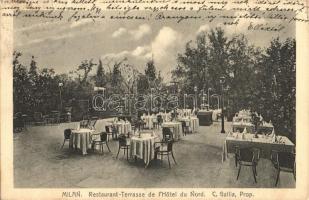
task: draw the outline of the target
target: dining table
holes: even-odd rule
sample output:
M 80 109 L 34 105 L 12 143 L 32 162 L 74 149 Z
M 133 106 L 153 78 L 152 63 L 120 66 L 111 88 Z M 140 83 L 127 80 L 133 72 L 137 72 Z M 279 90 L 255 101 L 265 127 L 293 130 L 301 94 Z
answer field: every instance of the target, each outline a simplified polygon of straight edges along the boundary
M 154 128 L 154 122 L 157 122 L 157 116 L 155 115 L 143 115 L 142 117 L 141 115 L 141 119 L 145 122 L 145 128 L 152 129 Z
M 187 124 L 185 125 L 191 128 L 190 129 L 193 131 L 191 132 L 197 132 L 197 131 L 199 127 L 199 121 L 197 117 L 195 116 L 190 116 L 188 117 L 183 117 L 178 119 L 178 121 L 183 121 Z
M 131 158 L 136 157 L 143 160 L 145 164 L 145 168 L 147 168 L 151 160 L 152 160 L 155 158 L 155 154 L 154 143 L 160 141 L 160 137 L 155 134 L 151 133 L 140 133 L 135 135 L 130 138 L 130 156 Z
M 162 123 L 162 127 L 164 127 L 171 128 L 172 130 L 174 140 L 176 141 L 180 139 L 183 133 L 182 126 L 181 122 L 175 121 L 169 121 L 171 122 L 166 122 Z
M 171 117 L 171 113 L 165 112 L 161 112 L 159 113 L 155 116 L 161 115 L 161 116 L 163 120 L 163 122 L 165 122 L 170 121 Z
M 70 137 L 69 144 L 69 148 L 72 149 L 80 149 L 82 153 L 82 155 L 86 155 L 87 154 L 87 150 L 91 148 L 91 136 L 94 132 L 95 131 L 87 128 L 81 128 L 79 129 L 73 129 Z
M 241 133 L 237 133 L 233 132 L 235 133 L 229 133 L 224 142 L 222 150 L 222 162 L 226 160 L 228 158 L 228 154 L 231 153 L 235 153 L 236 147 L 241 148 L 257 148 L 261 150 L 260 153 L 260 157 L 262 158 L 271 159 L 271 155 L 273 150 L 277 151 L 294 152 L 295 146 L 286 136 L 276 135 L 271 136 L 263 135 L 259 135 L 247 133 L 248 134 Z
M 114 122 L 113 125 L 115 125 L 117 127 L 119 135 L 120 134 L 127 134 L 131 132 L 132 132 L 132 127 L 130 122 L 126 121 L 116 121 L 118 122 Z

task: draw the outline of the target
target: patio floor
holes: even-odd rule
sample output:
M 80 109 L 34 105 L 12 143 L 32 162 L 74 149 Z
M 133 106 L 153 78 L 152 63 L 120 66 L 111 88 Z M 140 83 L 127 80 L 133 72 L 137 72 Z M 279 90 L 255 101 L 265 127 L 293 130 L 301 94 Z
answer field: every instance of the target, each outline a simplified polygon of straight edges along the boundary
M 273 188 L 275 183 L 276 171 L 270 160 L 265 159 L 261 159 L 257 167 L 257 183 L 255 183 L 252 174 L 251 167 L 243 167 L 238 181 L 236 180 L 237 172 L 232 155 L 223 164 L 221 157 L 222 147 L 226 134 L 220 134 L 220 123 L 216 122 L 210 126 L 199 126 L 198 133 L 187 135 L 174 144 L 174 151 L 176 160 L 179 165 L 174 165 L 172 161 L 172 168 L 168 169 L 168 164 L 166 159 L 162 167 L 159 161 L 152 161 L 146 170 L 142 160 L 127 162 L 126 157 L 121 152 L 116 160 L 116 155 L 118 148 L 118 141 L 111 141 L 109 144 L 112 152 L 103 154 L 90 152 L 87 156 L 82 156 L 80 152 L 71 152 L 68 147 L 68 141 L 65 145 L 63 149 L 60 149 L 63 141 L 63 130 L 66 128 L 73 128 L 77 126 L 77 123 L 67 123 L 51 126 L 42 126 L 30 127 L 24 132 L 14 134 L 14 187 L 19 188 L 94 188 L 107 188 L 111 187 L 126 188 L 211 188 L 215 187 L 234 188 Z M 295 187 L 295 182 L 291 173 L 281 172 L 280 179 L 277 188 L 291 188 Z M 96 130 L 102 130 L 105 124 L 105 120 L 99 120 L 96 126 Z M 231 123 L 226 123 L 226 131 L 231 130 Z

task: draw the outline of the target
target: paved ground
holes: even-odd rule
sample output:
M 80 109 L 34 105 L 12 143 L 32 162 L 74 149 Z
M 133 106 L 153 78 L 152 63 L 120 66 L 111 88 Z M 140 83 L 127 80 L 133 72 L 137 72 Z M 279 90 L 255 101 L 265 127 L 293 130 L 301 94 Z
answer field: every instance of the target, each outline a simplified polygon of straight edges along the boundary
M 241 187 L 260 188 L 269 188 L 274 187 L 276 171 L 269 160 L 261 159 L 257 168 L 258 175 L 257 179 L 258 183 L 254 183 L 252 172 L 250 167 L 242 169 L 239 180 L 236 181 L 237 169 L 234 164 L 233 155 L 222 164 L 221 157 L 223 141 L 226 136 L 225 134 L 220 134 L 220 124 L 217 122 L 210 126 L 203 126 L 199 128 L 198 133 L 185 136 L 182 140 L 175 143 L 174 149 L 176 160 L 179 165 L 172 165 L 172 169 L 169 169 L 166 161 L 162 167 L 158 161 L 152 161 L 146 170 L 142 161 L 134 162 L 127 162 L 125 157 L 120 154 L 119 160 L 115 158 L 119 144 L 115 141 L 111 141 L 110 146 L 112 153 L 106 153 L 102 155 L 98 153 L 90 153 L 84 156 L 76 152 L 70 152 L 66 143 L 64 148 L 60 149 L 63 139 L 63 129 L 76 127 L 76 123 L 62 124 L 56 126 L 40 126 L 28 128 L 28 130 L 21 133 L 14 134 L 14 183 L 15 187 L 28 188 L 38 187 L 39 188 L 49 188 L 78 187 L 85 188 L 89 187 L 104 188 L 112 187 L 125 188 L 146 188 L 150 187 L 189 188 L 201 187 L 205 188 L 218 187 L 243 188 Z M 282 172 L 278 188 L 295 187 L 295 183 L 292 174 Z M 100 120 L 96 126 L 96 130 L 103 130 L 104 124 L 104 120 Z M 226 131 L 231 130 L 231 124 L 226 124 Z

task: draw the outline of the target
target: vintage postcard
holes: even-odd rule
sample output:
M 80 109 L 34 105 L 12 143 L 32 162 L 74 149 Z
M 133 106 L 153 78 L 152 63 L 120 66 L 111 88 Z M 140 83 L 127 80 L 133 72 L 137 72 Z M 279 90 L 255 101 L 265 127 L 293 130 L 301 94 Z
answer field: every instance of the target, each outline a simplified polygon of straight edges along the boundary
M 309 1 L 273 0 L 50 0 L 1 0 L 0 64 L 1 68 L 1 199 L 181 199 L 308 199 L 308 133 L 309 107 L 308 103 Z

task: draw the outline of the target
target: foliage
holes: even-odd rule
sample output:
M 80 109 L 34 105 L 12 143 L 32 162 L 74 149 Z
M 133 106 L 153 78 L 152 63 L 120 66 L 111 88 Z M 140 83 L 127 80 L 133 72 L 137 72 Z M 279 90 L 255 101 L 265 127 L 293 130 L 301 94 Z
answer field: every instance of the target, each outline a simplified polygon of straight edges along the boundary
M 218 28 L 207 33 L 202 33 L 197 36 L 195 44 L 191 41 L 186 44 L 184 53 L 178 55 L 176 68 L 172 73 L 173 80 L 178 83 L 182 91 L 192 94 L 194 86 L 198 87 L 198 93 L 206 92 L 211 87 L 210 94 L 224 94 L 225 98 L 224 104 L 231 116 L 236 112 L 242 109 L 250 109 L 262 114 L 267 121 L 271 120 L 274 124 L 277 131 L 288 136 L 295 142 L 295 93 L 296 89 L 295 58 L 295 40 L 289 39 L 281 43 L 279 38 L 274 39 L 266 50 L 261 49 L 249 44 L 244 35 L 237 35 L 230 38 L 226 37 L 222 29 Z M 222 85 L 220 79 L 225 81 Z
M 103 61 L 99 60 L 99 64 L 98 64 L 96 76 L 94 77 L 95 81 L 95 85 L 99 87 L 103 87 L 105 86 L 107 81 L 106 78 L 102 62 Z
M 156 69 L 154 63 L 154 62 L 155 61 L 151 60 L 149 61 L 148 61 L 146 65 L 145 74 L 147 78 L 149 81 L 150 82 L 154 81 L 156 78 Z
M 78 79 L 81 85 L 86 83 L 89 73 L 96 64 L 92 62 L 94 61 L 91 59 L 92 60 L 87 60 L 81 61 L 83 62 L 79 65 L 77 70 L 76 73 L 78 75 Z M 82 71 L 82 74 L 78 73 L 81 71 Z
M 296 101 L 295 97 L 296 93 L 296 44 L 295 40 L 288 39 L 284 42 L 280 42 L 278 37 L 272 41 L 270 47 L 266 48 L 266 52 L 258 66 L 258 71 L 254 94 L 255 98 L 255 102 L 252 107 L 260 113 L 267 119 L 272 121 L 275 125 L 277 130 L 280 134 L 287 135 L 295 142 L 296 116 Z

